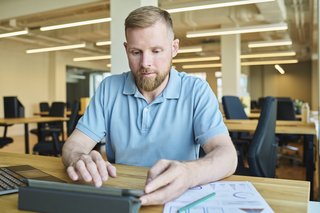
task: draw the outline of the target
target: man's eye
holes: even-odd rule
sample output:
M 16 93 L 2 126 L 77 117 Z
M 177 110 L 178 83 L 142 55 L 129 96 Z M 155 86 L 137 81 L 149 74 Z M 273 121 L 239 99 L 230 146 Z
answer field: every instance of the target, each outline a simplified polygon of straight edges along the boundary
M 153 53 L 160 53 L 160 50 L 154 50 Z
M 132 54 L 135 55 L 139 55 L 141 53 L 138 51 L 133 51 Z

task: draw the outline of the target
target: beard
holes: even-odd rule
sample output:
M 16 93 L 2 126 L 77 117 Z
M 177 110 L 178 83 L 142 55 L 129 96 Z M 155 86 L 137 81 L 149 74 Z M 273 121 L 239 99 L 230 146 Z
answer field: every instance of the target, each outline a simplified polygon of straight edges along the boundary
M 164 81 L 169 74 L 170 69 L 168 68 L 169 69 L 165 72 L 163 72 L 157 73 L 159 72 L 155 72 L 151 69 L 145 68 L 141 68 L 137 71 L 139 72 L 133 72 L 133 77 L 134 75 L 135 82 L 138 87 L 139 88 L 145 91 L 150 92 L 154 90 L 160 86 Z M 147 77 L 142 74 L 146 74 L 144 73 L 154 73 L 157 75 L 154 77 Z

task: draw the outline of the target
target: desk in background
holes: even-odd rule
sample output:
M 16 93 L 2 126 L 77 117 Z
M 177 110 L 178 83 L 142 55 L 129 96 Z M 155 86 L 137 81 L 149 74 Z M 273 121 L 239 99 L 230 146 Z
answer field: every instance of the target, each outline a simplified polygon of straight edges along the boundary
M 4 125 L 23 124 L 24 124 L 25 136 L 25 153 L 28 154 L 29 152 L 29 126 L 28 128 L 29 123 L 36 123 L 49 122 L 64 121 L 68 121 L 68 118 L 60 117 L 26 117 L 24 118 L 0 118 L 0 124 Z
M 251 181 L 255 187 L 275 212 L 287 213 L 294 213 L 307 212 L 308 208 L 310 184 L 305 181 L 299 181 L 279 179 L 263 178 L 240 176 L 234 176 L 224 179 L 228 181 Z M 34 155 L 18 154 L 0 152 L 0 166 L 5 166 L 23 164 L 29 164 L 43 171 L 69 182 L 70 181 L 66 174 L 60 158 L 39 156 Z M 122 165 L 115 165 L 117 169 L 117 178 L 111 178 L 103 185 L 114 187 L 137 189 L 143 189 L 145 183 L 147 172 L 147 168 Z M 11 195 L 0 196 L 0 204 L 2 212 L 19 212 L 17 206 L 18 194 L 13 194 Z M 141 208 L 140 212 L 145 213 L 161 213 L 163 210 L 163 205 L 158 206 L 144 207 Z
M 317 152 L 318 148 L 317 137 L 317 129 L 315 123 L 304 123 L 300 121 L 276 121 L 276 133 L 287 134 L 300 134 L 304 136 L 304 160 L 306 168 L 306 180 L 310 181 L 311 185 L 311 194 L 310 196 L 313 200 L 314 179 L 315 169 L 318 175 L 318 171 L 316 166 L 318 163 L 318 156 Z M 245 131 L 254 132 L 256 129 L 259 120 L 239 120 L 225 119 L 224 121 L 229 131 Z M 317 177 L 316 180 L 317 182 Z

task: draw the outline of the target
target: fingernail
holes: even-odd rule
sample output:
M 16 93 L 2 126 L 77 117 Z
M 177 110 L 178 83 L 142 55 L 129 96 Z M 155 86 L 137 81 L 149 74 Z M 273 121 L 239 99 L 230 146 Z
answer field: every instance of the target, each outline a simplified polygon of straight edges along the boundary
M 146 199 L 142 197 L 140 197 L 141 205 L 147 204 L 146 203 Z

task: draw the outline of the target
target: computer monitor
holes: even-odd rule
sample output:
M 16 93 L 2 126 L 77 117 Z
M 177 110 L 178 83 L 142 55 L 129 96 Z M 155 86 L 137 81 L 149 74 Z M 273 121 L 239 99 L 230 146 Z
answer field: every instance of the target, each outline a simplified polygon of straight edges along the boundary
M 4 109 L 4 117 L 7 118 L 15 118 L 24 117 L 24 107 L 21 102 L 20 102 L 16 96 L 5 96 L 7 97 L 3 97 Z

